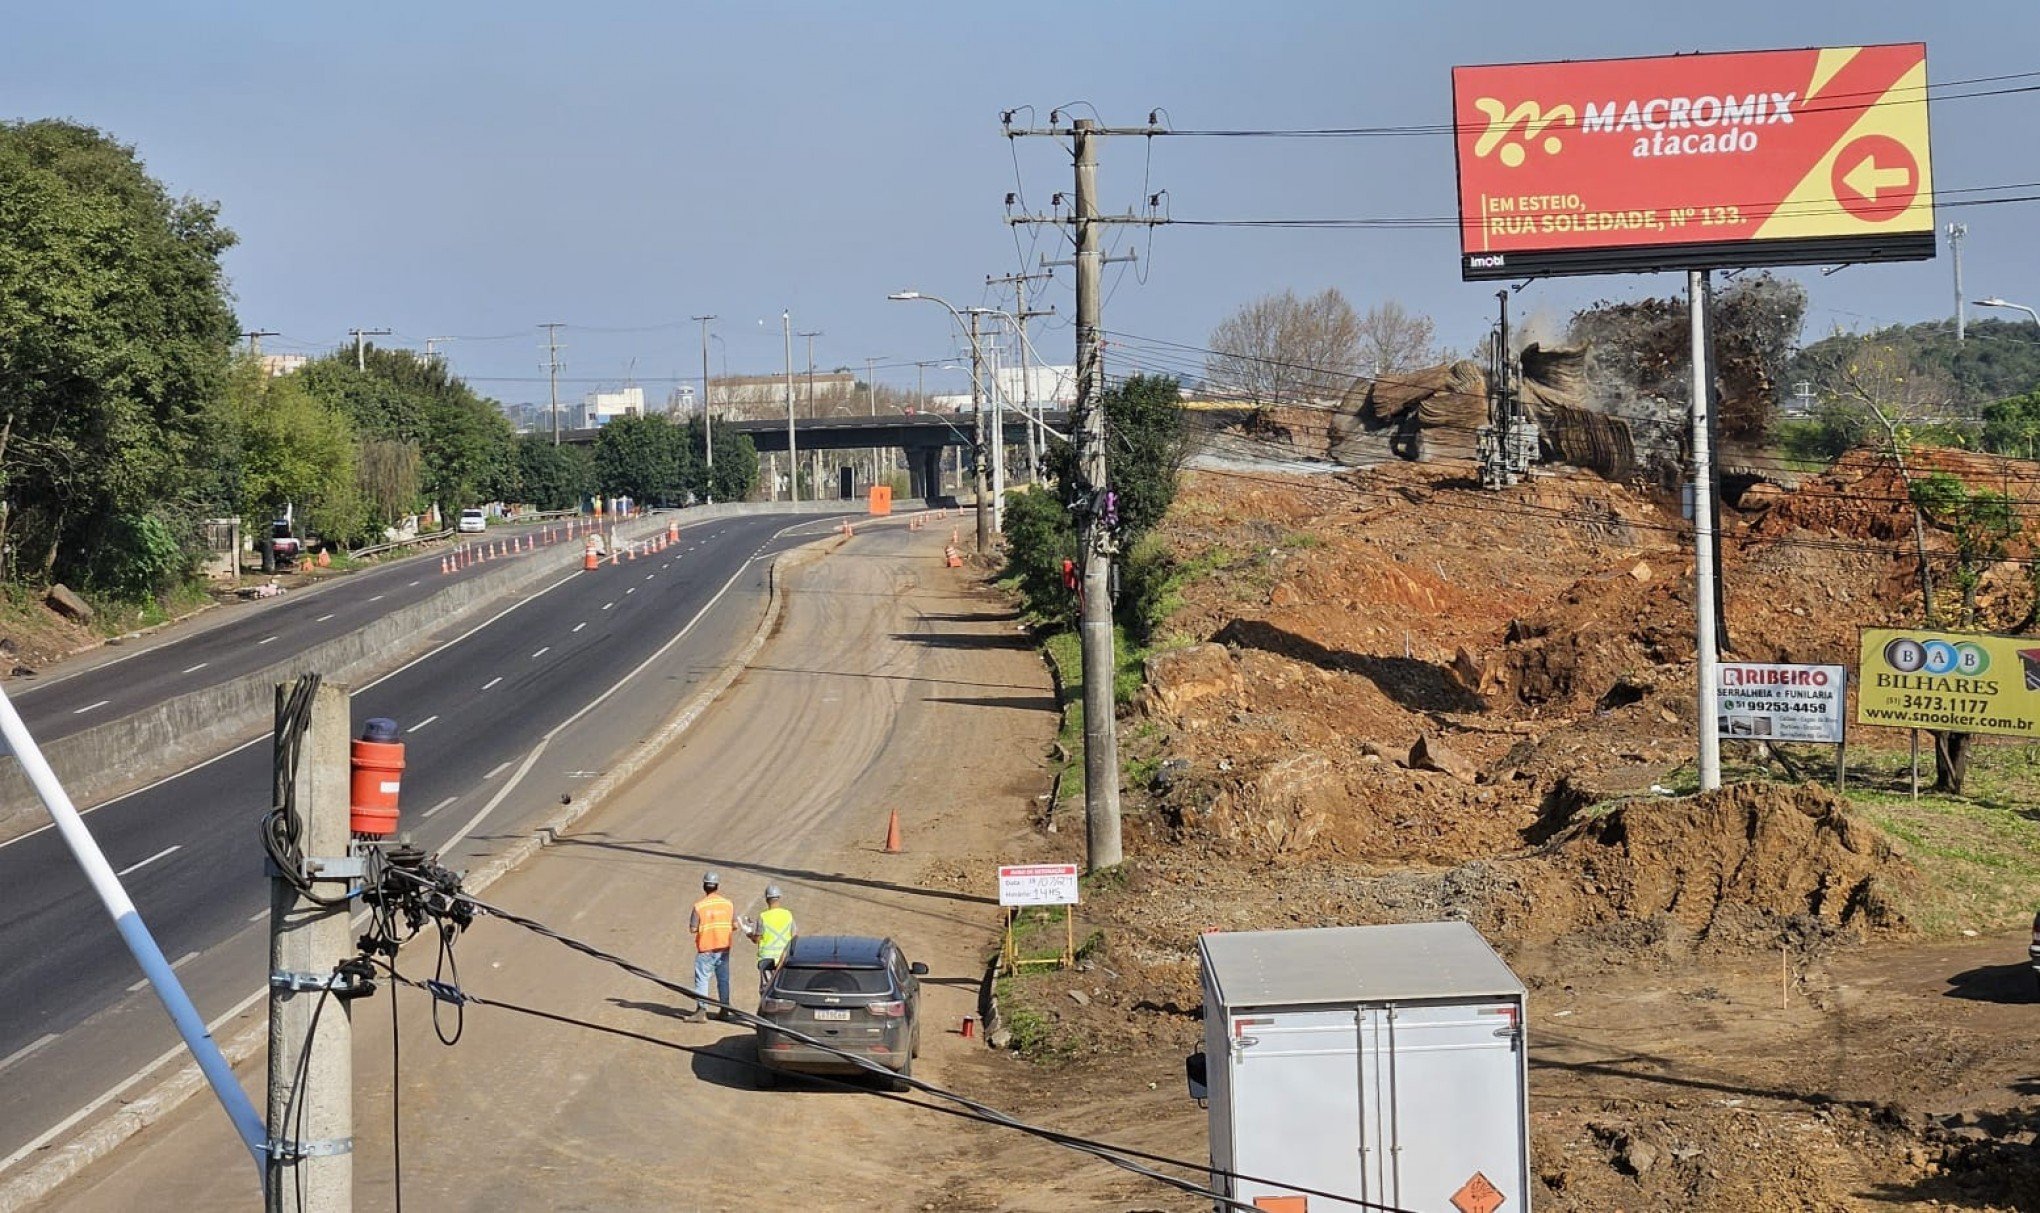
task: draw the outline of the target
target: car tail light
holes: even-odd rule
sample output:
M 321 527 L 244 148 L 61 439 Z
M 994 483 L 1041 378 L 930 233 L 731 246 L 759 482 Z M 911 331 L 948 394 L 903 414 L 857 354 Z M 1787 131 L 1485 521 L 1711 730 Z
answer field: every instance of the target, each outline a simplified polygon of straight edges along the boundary
M 759 1014 L 764 1015 L 785 1014 L 794 1010 L 798 1004 L 790 1000 L 771 998 L 762 998 L 759 1005 Z
M 867 1010 L 872 1016 L 883 1018 L 896 1018 L 903 1017 L 906 1012 L 906 1003 L 902 1001 L 868 1003 Z

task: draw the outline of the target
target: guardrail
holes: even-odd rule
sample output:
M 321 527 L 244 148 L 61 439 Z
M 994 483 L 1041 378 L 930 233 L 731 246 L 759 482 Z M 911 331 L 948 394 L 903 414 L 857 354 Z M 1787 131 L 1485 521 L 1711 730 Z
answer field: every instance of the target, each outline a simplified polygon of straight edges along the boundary
M 347 552 L 349 559 L 355 559 L 430 541 L 447 538 L 456 532 L 450 528 L 439 532 L 422 533 L 414 537 L 379 545 L 374 545 Z

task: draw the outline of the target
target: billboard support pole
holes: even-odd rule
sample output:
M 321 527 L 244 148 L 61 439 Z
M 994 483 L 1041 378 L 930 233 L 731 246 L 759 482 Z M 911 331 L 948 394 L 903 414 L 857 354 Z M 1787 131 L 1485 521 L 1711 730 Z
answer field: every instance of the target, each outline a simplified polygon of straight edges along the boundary
M 1707 378 L 1709 340 L 1706 323 L 1707 271 L 1688 271 L 1692 380 L 1692 430 L 1696 604 L 1696 656 L 1698 695 L 1698 767 L 1700 791 L 1712 791 L 1721 786 L 1717 704 L 1717 610 L 1714 565 L 1715 536 L 1711 501 L 1713 472 L 1710 439 L 1710 395 Z

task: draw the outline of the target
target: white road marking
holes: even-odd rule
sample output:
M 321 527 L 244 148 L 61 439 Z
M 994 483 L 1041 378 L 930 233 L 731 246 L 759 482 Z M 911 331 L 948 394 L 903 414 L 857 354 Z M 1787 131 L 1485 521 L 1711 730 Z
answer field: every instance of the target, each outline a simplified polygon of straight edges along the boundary
M 170 967 L 173 971 L 180 968 L 189 962 L 199 957 L 201 953 L 195 950 L 189 952 L 175 961 L 171 963 Z
M 250 923 L 254 923 L 259 922 L 269 916 L 270 911 L 266 909 L 258 911 L 249 917 L 246 921 Z
M 182 844 L 175 844 L 147 858 L 116 872 L 116 877 L 123 877 L 148 865 L 166 857 L 180 849 Z
M 636 587 L 631 587 L 626 589 L 626 595 L 635 593 Z
M 415 587 L 420 584 L 420 580 L 413 580 L 407 583 L 409 587 Z
M 550 651 L 550 646 L 544 646 L 531 655 L 531 659 L 535 660 Z
M 579 623 L 572 629 L 572 633 L 577 633 L 585 628 L 587 625 L 585 621 Z
M 58 1038 L 56 1034 L 50 1032 L 24 1046 L 0 1061 L 0 1071 L 4 1071 L 15 1063 L 38 1051 Z
M 485 691 L 494 687 L 503 681 L 503 676 L 497 676 L 486 683 L 482 689 Z
M 603 605 L 602 610 L 606 611 L 612 609 L 616 602 L 612 601 Z
M 335 613 L 328 613 L 317 618 L 314 622 L 322 623 L 335 618 Z
M 111 700 L 102 700 L 74 710 L 72 714 L 83 714 L 107 705 Z
M 649 581 L 654 579 L 656 574 L 647 574 L 643 580 Z
M 260 645 L 265 645 L 274 641 L 279 638 L 277 636 L 273 635 L 256 642 Z
M 424 813 L 422 818 L 429 818 L 457 801 L 458 796 L 449 796 Z
M 208 666 L 210 662 L 201 662 L 182 671 L 183 674 L 189 674 L 194 673 Z
M 493 779 L 513 765 L 511 761 L 506 761 L 500 764 L 485 775 L 484 779 Z
M 371 603 L 380 601 L 387 595 L 379 594 L 372 597 L 367 601 Z
M 405 731 L 408 733 L 414 733 L 421 730 L 437 720 L 440 717 L 436 714 L 419 722 Z

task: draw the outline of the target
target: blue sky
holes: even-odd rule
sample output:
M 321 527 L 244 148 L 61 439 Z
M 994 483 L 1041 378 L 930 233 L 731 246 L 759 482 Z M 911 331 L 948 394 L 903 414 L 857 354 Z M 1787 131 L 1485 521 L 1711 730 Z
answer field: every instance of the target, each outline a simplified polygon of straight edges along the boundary
M 1039 208 L 1071 179 L 1066 155 L 1049 141 L 1000 138 L 1000 110 L 1088 103 L 1109 123 L 1133 125 L 1161 106 L 1179 128 L 1299 128 L 1440 123 L 1449 120 L 1449 67 L 1466 63 L 1925 40 L 1935 82 L 2040 70 L 2040 8 L 2029 0 L 1900 5 L 1363 3 L 815 4 L 227 4 L 75 4 L 12 13 L 0 57 L 5 116 L 80 119 L 130 142 L 174 191 L 217 200 L 242 242 L 227 259 L 243 325 L 280 331 L 267 349 L 316 351 L 339 344 L 350 326 L 394 328 L 401 344 L 447 334 L 453 368 L 504 401 L 543 400 L 539 322 L 564 321 L 566 396 L 633 376 L 654 396 L 700 371 L 697 313 L 719 313 L 714 361 L 735 373 L 777 369 L 782 307 L 816 339 L 819 365 L 893 364 L 880 379 L 911 386 L 911 360 L 945 358 L 957 345 L 939 308 L 885 301 L 901 287 L 991 304 L 983 279 L 1065 251 L 1056 234 L 1013 233 L 1001 220 L 1009 190 Z M 1360 307 L 1388 298 L 1436 317 L 1442 339 L 1464 349 L 1486 329 L 1494 286 L 1459 281 L 1453 232 L 1253 231 L 1179 226 L 1136 236 L 1141 269 L 1112 268 L 1106 328 L 1196 346 L 1229 311 L 1266 291 L 1339 287 Z M 1179 219 L 1449 215 L 1455 203 L 1451 143 L 1441 136 L 1417 140 L 1109 140 L 1100 179 L 1107 211 L 1164 188 Z M 1934 173 L 1940 191 L 2040 179 L 2040 92 L 1935 103 Z M 1927 263 L 1799 273 L 1814 297 L 1808 332 L 1945 317 L 1952 308 L 1947 258 Z M 1964 269 L 1971 298 L 1995 294 L 2040 306 L 2040 204 L 1945 212 L 1969 224 Z M 1553 279 L 1523 289 L 1514 306 L 1557 322 L 1591 300 L 1679 289 L 1671 277 Z M 1045 356 L 1068 360 L 1071 330 L 1052 320 L 1038 333 Z M 1064 270 L 1042 297 L 1067 317 L 1073 305 Z

